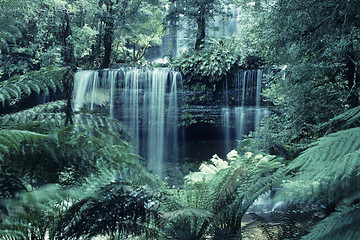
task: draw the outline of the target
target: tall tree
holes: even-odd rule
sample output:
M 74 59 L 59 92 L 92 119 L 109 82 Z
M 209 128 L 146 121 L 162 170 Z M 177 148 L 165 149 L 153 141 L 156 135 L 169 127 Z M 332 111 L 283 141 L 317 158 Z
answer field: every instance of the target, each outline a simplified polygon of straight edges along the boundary
M 154 33 L 156 36 L 159 32 L 163 32 L 165 28 L 157 28 L 153 26 L 141 30 L 141 26 L 146 24 L 155 16 L 158 20 L 158 25 L 163 26 L 163 15 L 157 14 L 161 8 L 161 1 L 154 1 L 150 0 L 146 1 L 134 0 L 118 0 L 116 1 L 104 0 L 99 1 L 99 6 L 102 10 L 103 38 L 104 56 L 101 67 L 105 68 L 109 67 L 111 60 L 111 55 L 113 51 L 113 46 L 115 39 L 115 35 L 118 39 L 119 37 L 126 38 L 124 34 L 140 31 L 143 37 L 151 37 Z
M 358 66 L 360 62 L 359 28 L 360 0 L 339 2 L 334 0 L 319 1 L 297 0 L 286 1 L 280 0 L 275 1 L 261 0 L 257 7 L 249 1 L 241 1 L 242 6 L 246 7 L 248 11 L 253 10 L 253 14 L 248 20 L 249 24 L 244 23 L 247 36 L 247 43 L 271 66 L 282 66 L 285 70 L 274 78 L 269 88 L 266 92 L 266 96 L 283 111 L 280 116 L 274 115 L 268 125 L 270 129 L 276 129 L 266 136 L 273 139 L 264 141 L 264 146 L 276 142 L 280 145 L 286 145 L 288 150 L 293 149 L 297 155 L 299 149 L 294 145 L 301 143 L 300 147 L 306 146 L 302 140 L 311 141 L 325 133 L 319 131 L 318 126 L 346 109 L 356 107 L 359 103 L 360 72 Z M 279 146 L 270 146 L 275 148 Z
M 192 0 L 188 1 L 184 0 L 177 0 L 172 3 L 170 11 L 170 19 L 174 20 L 174 15 L 178 17 L 183 15 L 187 19 L 192 23 L 196 25 L 196 30 L 195 37 L 196 35 L 195 46 L 196 50 L 200 49 L 203 44 L 206 37 L 206 28 L 208 21 L 212 20 L 215 16 L 219 15 L 223 12 L 222 9 L 223 4 L 221 0 Z

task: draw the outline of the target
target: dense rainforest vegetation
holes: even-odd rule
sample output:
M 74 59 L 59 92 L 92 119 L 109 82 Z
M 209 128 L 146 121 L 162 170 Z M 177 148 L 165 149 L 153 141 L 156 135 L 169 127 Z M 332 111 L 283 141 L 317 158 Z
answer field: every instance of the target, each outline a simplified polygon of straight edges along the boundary
M 0 101 L 3 106 L 0 118 L 0 239 L 146 239 L 261 239 L 255 233 L 261 232 L 262 239 L 360 239 L 360 127 L 359 85 L 360 80 L 360 1 L 316 0 L 237 0 L 231 1 L 207 0 L 0 0 Z M 274 113 L 263 120 L 261 128 L 250 135 L 223 159 L 216 156 L 200 165 L 199 169 L 185 176 L 182 187 L 169 186 L 166 179 L 161 179 L 149 172 L 129 142 L 129 133 L 122 123 L 102 114 L 84 111 L 73 112 L 71 102 L 74 74 L 79 69 L 106 68 L 123 64 L 138 66 L 153 66 L 144 57 L 149 48 L 159 45 L 166 34 L 171 34 L 170 25 L 176 25 L 185 20 L 191 28 L 191 49 L 168 64 L 182 72 L 187 87 L 215 90 L 224 77 L 238 69 L 259 68 L 282 68 L 280 72 L 270 74 L 268 87 L 263 94 L 274 109 Z M 215 17 L 227 18 L 224 8 L 230 4 L 241 8 L 241 34 L 227 38 L 211 39 L 206 35 L 209 24 Z M 258 197 L 272 189 L 276 189 L 274 198 L 290 203 L 288 209 L 274 214 L 274 218 L 270 220 L 254 214 L 251 221 L 242 222 L 249 208 Z M 29 107 L 26 103 L 41 93 L 50 94 L 56 101 Z M 294 213 L 306 212 L 311 207 L 322 215 L 310 214 L 305 220 L 293 218 Z

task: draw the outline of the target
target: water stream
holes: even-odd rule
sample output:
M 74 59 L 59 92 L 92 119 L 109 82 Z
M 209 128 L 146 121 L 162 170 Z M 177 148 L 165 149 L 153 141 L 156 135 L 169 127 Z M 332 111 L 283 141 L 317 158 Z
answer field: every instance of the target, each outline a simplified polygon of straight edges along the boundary
M 87 110 L 106 114 L 123 122 L 127 127 L 132 137 L 131 141 L 138 154 L 146 160 L 148 169 L 159 176 L 163 176 L 164 168 L 164 163 L 172 163 L 188 161 L 193 162 L 208 160 L 214 153 L 224 157 L 229 151 L 237 146 L 236 140 L 240 140 L 251 131 L 256 131 L 262 118 L 270 113 L 264 105 L 261 96 L 261 91 L 266 70 L 247 70 L 237 72 L 234 76 L 229 76 L 224 83 L 224 88 L 219 99 L 222 104 L 217 105 L 210 102 L 208 106 L 196 106 L 194 102 L 184 100 L 181 74 L 166 68 L 140 68 L 124 67 L 118 69 L 92 70 L 85 70 L 77 72 L 75 76 L 74 97 L 74 110 L 78 111 L 83 108 Z M 188 111 L 195 111 L 195 115 L 199 114 L 206 118 L 210 115 L 215 121 L 214 125 L 208 124 L 200 119 L 197 123 L 185 128 L 181 127 L 181 115 Z M 235 103 L 233 99 L 238 99 Z
M 161 177 L 163 172 L 164 160 L 171 161 L 177 161 L 178 143 L 178 96 L 177 83 L 181 81 L 181 75 L 168 69 L 138 68 L 122 68 L 118 69 L 108 69 L 100 71 L 78 71 L 75 76 L 74 97 L 74 110 L 77 111 L 83 108 L 93 111 L 97 111 L 104 113 L 125 123 L 132 137 L 132 143 L 138 153 L 147 159 L 148 169 Z

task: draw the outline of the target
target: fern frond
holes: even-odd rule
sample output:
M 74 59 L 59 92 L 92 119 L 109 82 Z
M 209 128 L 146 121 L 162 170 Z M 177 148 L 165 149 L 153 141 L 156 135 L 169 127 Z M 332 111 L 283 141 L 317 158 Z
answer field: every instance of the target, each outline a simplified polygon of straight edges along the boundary
M 183 206 L 187 209 L 195 208 L 210 211 L 213 216 L 211 220 L 204 218 L 197 217 L 198 221 L 202 221 L 200 230 L 192 234 L 198 237 L 206 233 L 206 231 L 221 233 L 225 233 L 229 235 L 237 236 L 241 227 L 241 220 L 244 215 L 252 203 L 263 193 L 267 191 L 277 183 L 282 176 L 282 172 L 275 171 L 282 166 L 278 159 L 272 156 L 255 155 L 249 152 L 244 156 L 233 150 L 227 155 L 228 161 L 223 160 L 216 156 L 211 159 L 211 163 L 203 163 L 200 168 L 199 172 L 189 174 L 186 178 L 186 182 L 184 187 L 185 193 L 180 195 L 178 199 L 189 203 Z
M 59 231 L 58 231 L 60 238 L 65 239 L 77 238 L 81 237 L 90 238 L 102 234 L 120 232 L 136 235 L 148 234 L 151 237 L 155 237 L 151 235 L 157 235 L 156 229 L 153 228 L 151 224 L 145 224 L 151 222 L 151 220 L 155 221 L 160 220 L 156 205 L 149 203 L 157 201 L 145 190 L 140 188 L 129 186 L 123 181 L 119 180 L 108 184 L 96 191 L 96 195 L 92 197 L 82 199 L 71 207 L 60 221 Z
M 75 120 L 75 124 L 78 126 L 93 126 L 97 128 L 104 128 L 117 133 L 121 134 L 125 139 L 129 139 L 130 135 L 129 131 L 128 131 L 126 126 L 121 122 L 115 119 L 110 118 L 106 116 L 99 114 L 93 114 L 79 113 L 81 114 L 76 114 Z
M 66 102 L 62 100 L 58 101 L 42 104 L 32 108 L 18 112 L 4 115 L 0 116 L 0 121 L 1 125 L 10 127 L 11 126 L 17 126 L 20 124 L 33 123 L 31 122 L 50 121 L 55 126 L 59 127 L 63 126 L 65 117 L 64 111 L 66 107 Z
M 23 240 L 27 239 L 27 237 L 26 232 L 29 230 L 29 226 L 25 224 L 19 223 L 1 223 L 0 226 L 0 239 L 9 240 Z
M 334 240 L 341 239 L 345 240 L 360 239 L 360 230 L 359 226 L 360 216 L 360 203 L 352 206 L 344 206 L 319 223 L 309 234 L 301 239 L 308 240 L 316 239 L 321 240 Z
M 176 221 L 174 220 L 180 221 L 184 221 L 189 219 L 190 218 L 194 218 L 205 219 L 210 221 L 212 219 L 213 215 L 212 213 L 207 210 L 197 209 L 191 208 L 187 208 L 185 209 L 181 209 L 162 213 L 164 218 L 169 221 Z
M 17 152 L 19 147 L 23 141 L 31 142 L 40 138 L 48 137 L 46 136 L 48 135 L 40 134 L 38 133 L 25 130 L 6 129 L 2 129 L 1 131 L 0 129 L 0 160 L 3 160 L 3 155 L 9 153 L 9 149 L 14 148 Z
M 319 139 L 316 143 L 312 144 L 310 148 L 305 151 L 290 164 L 287 170 L 289 172 L 298 172 L 298 174 L 290 180 L 284 183 L 284 189 L 278 193 L 285 198 L 293 197 L 295 200 L 304 201 L 310 201 L 318 199 L 320 195 L 329 202 L 338 202 L 345 196 L 355 191 L 359 191 L 359 185 L 360 179 L 358 173 L 360 169 L 360 128 L 354 128 L 346 130 L 340 131 Z
M 82 192 L 77 189 L 66 189 L 56 184 L 49 184 L 28 192 L 24 192 L 18 193 L 16 198 L 8 199 L 4 201 L 7 211 L 7 215 L 4 216 L 4 221 L 0 224 L 0 228 L 7 228 L 19 232 L 19 236 L 24 235 L 28 238 L 35 239 L 43 239 L 46 232 L 51 236 L 56 228 L 57 221 L 61 214 L 69 207 L 69 203 L 75 199 L 77 199 Z M 19 219 L 21 219 L 21 223 L 19 223 Z
M 54 91 L 58 89 L 62 90 L 63 86 L 62 83 L 64 76 L 70 70 L 67 68 L 61 68 L 53 66 L 49 66 L 51 67 L 44 68 L 38 71 L 33 71 L 21 76 L 15 76 L 7 80 L 0 83 L 0 100 L 3 104 L 7 101 L 16 100 L 16 101 L 20 100 L 23 93 L 28 95 L 34 92 L 38 94 L 41 92 L 48 94 L 50 89 Z
M 343 113 L 338 115 L 327 122 L 318 127 L 323 128 L 327 128 L 329 127 L 337 129 L 335 130 L 340 130 L 345 129 L 351 127 L 358 127 L 360 122 L 360 106 L 358 106 L 348 110 Z

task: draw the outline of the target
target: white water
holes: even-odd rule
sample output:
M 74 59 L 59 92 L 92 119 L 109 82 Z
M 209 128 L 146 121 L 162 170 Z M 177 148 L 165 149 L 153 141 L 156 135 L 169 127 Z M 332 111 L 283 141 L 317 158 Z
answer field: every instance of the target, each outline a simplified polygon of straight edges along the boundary
M 112 117 L 123 121 L 128 128 L 132 137 L 132 142 L 138 153 L 147 159 L 148 169 L 161 177 L 165 160 L 170 161 L 177 159 L 178 135 L 178 120 L 177 81 L 181 78 L 180 74 L 173 72 L 167 69 L 125 68 L 118 69 L 109 69 L 101 71 L 78 71 L 75 76 L 74 97 L 74 110 L 77 111 L 83 108 L 93 111 L 97 110 L 107 114 Z
M 270 114 L 269 110 L 265 107 L 262 106 L 262 100 L 261 95 L 262 87 L 262 83 L 267 71 L 259 69 L 260 70 L 242 70 L 237 73 L 234 78 L 235 84 L 235 88 L 237 88 L 237 93 L 239 101 L 237 106 L 231 107 L 228 104 L 228 96 L 227 84 L 225 85 L 224 92 L 225 96 L 224 101 L 225 103 L 221 113 L 223 126 L 223 132 L 225 147 L 225 152 L 228 152 L 236 146 L 235 140 L 242 140 L 245 135 L 252 131 L 256 131 L 260 126 L 261 120 L 266 116 Z

